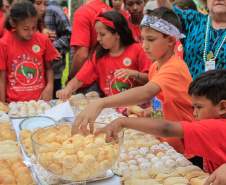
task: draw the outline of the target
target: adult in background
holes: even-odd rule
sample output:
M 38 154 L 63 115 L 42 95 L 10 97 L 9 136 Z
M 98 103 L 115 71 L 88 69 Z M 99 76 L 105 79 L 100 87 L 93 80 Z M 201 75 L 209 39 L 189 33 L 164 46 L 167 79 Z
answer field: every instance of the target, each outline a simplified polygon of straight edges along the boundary
M 56 38 L 54 42 L 53 40 L 53 44 L 55 48 L 61 54 L 62 58 L 57 58 L 60 60 L 53 60 L 54 80 L 54 84 L 53 97 L 55 100 L 56 96 L 56 91 L 60 90 L 62 86 L 61 81 L 63 73 L 64 68 L 65 70 L 66 60 L 66 53 L 69 52 L 70 48 L 70 42 L 72 29 L 68 18 L 63 9 L 59 6 L 58 2 L 54 1 L 47 1 L 45 20 L 47 30 L 50 30 L 56 33 Z
M 201 0 L 208 9 L 209 14 L 205 15 L 199 12 L 191 10 L 181 10 L 175 7 L 172 7 L 171 3 L 167 0 L 157 0 L 159 7 L 164 6 L 174 9 L 175 13 L 180 17 L 182 24 L 183 29 L 182 31 L 186 38 L 181 40 L 183 45 L 184 51 L 184 59 L 188 66 L 191 74 L 193 78 L 208 70 L 218 68 L 226 68 L 226 13 L 226 0 Z
M 93 22 L 97 14 L 98 16 L 100 12 L 104 12 L 112 9 L 109 6 L 100 0 L 83 0 L 84 5 L 77 10 L 74 15 L 74 18 L 72 28 L 71 45 L 74 49 L 73 63 L 72 64 L 69 74 L 68 78 L 69 80 L 73 78 L 78 72 L 81 68 L 85 62 L 88 57 L 88 55 L 96 41 L 97 41 L 97 35 Z M 95 91 L 98 88 L 94 88 Z
M 109 0 L 109 4 L 113 11 L 114 10 L 120 12 L 125 18 L 128 17 L 129 17 L 129 13 L 126 11 L 121 9 L 122 6 L 123 0 Z

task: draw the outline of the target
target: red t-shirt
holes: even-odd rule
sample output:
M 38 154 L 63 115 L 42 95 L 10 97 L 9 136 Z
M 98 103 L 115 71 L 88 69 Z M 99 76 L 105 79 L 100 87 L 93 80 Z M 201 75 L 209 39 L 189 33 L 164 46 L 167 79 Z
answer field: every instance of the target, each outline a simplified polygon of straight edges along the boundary
M 90 84 L 97 80 L 99 86 L 106 96 L 113 95 L 134 87 L 134 79 L 128 79 L 127 81 L 123 82 L 124 79 L 118 79 L 114 77 L 114 72 L 122 68 L 136 70 L 140 72 L 148 72 L 149 68 L 150 68 L 151 62 L 148 58 L 143 49 L 137 42 L 126 47 L 123 53 L 119 56 L 114 56 L 108 55 L 101 58 L 96 62 L 94 53 L 92 61 L 87 60 L 81 69 L 76 76 L 79 80 L 85 84 Z
M 120 12 L 127 20 L 129 16 L 130 16 L 128 12 L 124 10 L 121 10 Z
M 175 54 L 181 59 L 183 59 L 183 47 L 179 39 L 174 48 L 174 50 Z
M 0 41 L 0 70 L 5 70 L 7 75 L 6 80 L 6 91 L 7 89 L 6 97 L 6 101 L 9 102 L 16 101 L 14 102 L 21 101 L 38 100 L 39 97 L 46 84 L 45 79 L 45 73 L 44 62 L 48 62 L 56 58 L 58 55 L 53 45 L 47 36 L 43 35 L 45 34 L 35 32 L 31 40 L 27 42 L 22 42 L 16 39 L 13 33 L 6 30 L 4 35 Z
M 132 32 L 133 37 L 138 43 L 142 45 L 143 44 L 141 36 L 141 33 L 140 26 L 136 26 L 131 23 L 129 19 L 130 16 L 126 17 L 127 19 L 128 25 Z
M 73 46 L 81 46 L 88 47 L 90 51 L 95 43 L 96 43 L 97 39 L 97 35 L 93 22 L 96 15 L 102 12 L 103 12 L 107 11 L 112 9 L 111 8 L 103 2 L 100 0 L 95 0 L 81 7 L 76 11 L 74 15 L 74 19 L 72 27 L 72 32 L 70 45 Z
M 186 122 L 184 121 L 180 122 L 183 128 L 184 136 L 184 140 L 183 138 L 186 153 L 191 153 L 201 157 L 203 157 L 204 163 L 203 169 L 207 172 L 212 173 L 220 166 L 226 162 L 226 120 L 224 119 L 207 119 L 205 120 L 197 121 L 190 123 L 192 122 Z

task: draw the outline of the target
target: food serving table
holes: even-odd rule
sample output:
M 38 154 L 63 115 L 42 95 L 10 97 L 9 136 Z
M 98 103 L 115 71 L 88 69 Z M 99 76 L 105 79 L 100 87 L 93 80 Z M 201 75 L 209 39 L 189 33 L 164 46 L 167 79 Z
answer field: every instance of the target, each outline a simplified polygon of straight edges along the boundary
M 120 181 L 120 177 L 116 175 L 115 175 L 112 177 L 107 179 L 90 182 L 87 182 L 87 185 L 107 185 L 105 184 L 110 185 L 121 185 Z M 21 145 L 19 138 L 19 135 L 20 131 L 19 126 L 20 122 L 24 120 L 25 119 L 11 119 L 14 129 L 15 129 L 18 141 L 20 144 Z M 22 146 L 21 149 L 23 154 L 24 160 L 28 162 L 31 159 L 27 157 L 24 152 Z M 67 119 L 64 121 L 72 121 L 73 119 L 69 118 L 71 119 Z M 40 184 L 39 181 L 38 184 Z

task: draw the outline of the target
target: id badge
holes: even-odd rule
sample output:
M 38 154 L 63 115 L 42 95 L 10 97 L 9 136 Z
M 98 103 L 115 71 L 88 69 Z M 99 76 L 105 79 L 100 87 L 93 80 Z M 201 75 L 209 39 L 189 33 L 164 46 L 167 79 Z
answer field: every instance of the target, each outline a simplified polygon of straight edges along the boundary
M 205 66 L 205 71 L 207 71 L 215 69 L 215 60 L 208 60 L 210 61 L 206 61 Z

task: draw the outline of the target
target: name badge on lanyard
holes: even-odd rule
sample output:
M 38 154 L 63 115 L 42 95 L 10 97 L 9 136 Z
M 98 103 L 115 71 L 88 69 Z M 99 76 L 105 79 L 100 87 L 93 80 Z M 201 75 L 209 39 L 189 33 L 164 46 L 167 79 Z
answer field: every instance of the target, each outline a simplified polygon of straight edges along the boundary
M 211 59 L 208 61 L 206 61 L 205 66 L 205 71 L 207 71 L 215 69 L 215 60 Z

